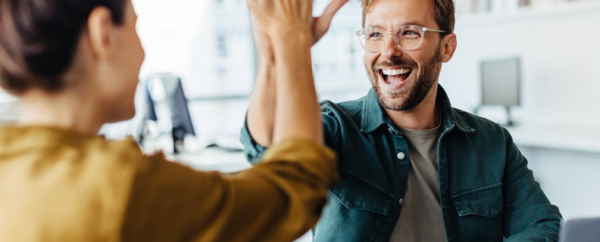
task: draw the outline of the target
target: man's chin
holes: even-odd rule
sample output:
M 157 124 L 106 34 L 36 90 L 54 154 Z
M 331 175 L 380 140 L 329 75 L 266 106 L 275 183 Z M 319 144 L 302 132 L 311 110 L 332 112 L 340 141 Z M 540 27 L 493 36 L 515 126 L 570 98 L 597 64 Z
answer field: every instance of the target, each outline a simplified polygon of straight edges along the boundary
M 379 101 L 382 107 L 389 110 L 400 111 L 404 111 L 406 110 L 405 103 L 406 98 L 402 95 L 398 96 L 392 95 L 391 96 L 386 94 L 387 95 L 379 97 Z

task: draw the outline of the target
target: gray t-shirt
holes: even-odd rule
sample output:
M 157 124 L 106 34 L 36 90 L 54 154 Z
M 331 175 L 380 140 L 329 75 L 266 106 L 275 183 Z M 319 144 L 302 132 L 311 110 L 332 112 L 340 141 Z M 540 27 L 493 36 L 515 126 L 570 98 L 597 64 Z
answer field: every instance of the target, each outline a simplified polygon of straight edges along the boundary
M 399 128 L 408 144 L 410 165 L 407 188 L 402 204 L 402 208 L 399 219 L 390 240 L 392 242 L 431 242 L 446 241 L 445 233 L 439 196 L 438 168 L 437 157 L 437 147 L 440 134 L 439 125 L 437 128 L 429 130 L 412 130 L 403 128 Z

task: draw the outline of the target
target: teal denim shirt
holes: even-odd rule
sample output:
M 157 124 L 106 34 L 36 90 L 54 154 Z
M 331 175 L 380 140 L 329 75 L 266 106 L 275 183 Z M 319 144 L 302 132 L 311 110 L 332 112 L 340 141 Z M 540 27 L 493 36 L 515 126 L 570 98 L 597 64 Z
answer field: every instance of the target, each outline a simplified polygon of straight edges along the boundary
M 561 217 L 559 209 L 550 203 L 527 166 L 527 161 L 515 145 L 508 131 L 497 124 L 457 109 L 453 109 L 443 88 L 439 85 L 437 101 L 442 113 L 442 129 L 438 147 L 439 195 L 447 241 L 492 242 L 501 242 L 505 236 L 507 241 L 557 241 Z M 398 201 L 405 195 L 409 170 L 409 157 L 400 160 L 396 154 L 402 152 L 408 156 L 407 142 L 379 104 L 375 94 L 372 89 L 368 95 L 360 99 L 336 104 L 326 100 L 321 105 L 326 144 L 337 152 L 340 176 L 340 183 L 330 191 L 330 197 L 321 219 L 313 231 L 313 240 L 319 242 L 339 241 L 343 242 L 388 241 L 398 220 L 403 205 Z M 248 160 L 254 162 L 259 161 L 266 148 L 256 145 L 245 126 L 241 138 Z

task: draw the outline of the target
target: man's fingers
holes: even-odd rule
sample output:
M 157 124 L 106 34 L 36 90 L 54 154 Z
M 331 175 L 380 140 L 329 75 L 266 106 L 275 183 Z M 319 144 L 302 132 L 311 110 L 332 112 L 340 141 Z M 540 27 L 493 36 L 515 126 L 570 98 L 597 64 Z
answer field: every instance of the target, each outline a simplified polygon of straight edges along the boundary
M 321 19 L 329 25 L 331 22 L 334 16 L 348 1 L 349 0 L 332 0 L 332 2 L 328 5 L 319 19 Z
M 314 43 L 316 43 L 321 37 L 325 35 L 329 28 L 333 18 L 338 11 L 349 1 L 347 0 L 333 0 L 326 8 L 323 13 L 320 17 L 315 18 L 313 30 L 314 30 L 313 36 L 314 38 Z
M 249 9 L 250 10 L 252 11 L 255 7 L 256 3 L 255 0 L 247 0 L 246 3 L 247 1 L 247 5 Z

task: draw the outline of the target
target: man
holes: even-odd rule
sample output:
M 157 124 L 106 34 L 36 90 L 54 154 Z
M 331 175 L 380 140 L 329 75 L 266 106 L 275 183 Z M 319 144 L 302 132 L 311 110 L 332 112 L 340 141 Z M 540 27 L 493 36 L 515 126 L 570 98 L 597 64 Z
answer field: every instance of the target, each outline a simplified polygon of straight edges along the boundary
M 442 64 L 450 61 L 456 49 L 457 41 L 454 31 L 454 6 L 452 0 L 363 0 L 363 29 L 357 33 L 365 50 L 364 61 L 373 89 L 361 99 L 337 104 L 325 101 L 321 105 L 326 144 L 337 151 L 341 182 L 330 191 L 330 197 L 321 220 L 313 230 L 314 241 L 472 241 L 476 242 L 505 241 L 557 241 L 561 216 L 557 207 L 551 204 L 527 167 L 527 162 L 513 142 L 508 132 L 500 126 L 482 118 L 452 108 L 445 92 L 438 82 Z M 242 141 L 245 145 L 248 159 L 255 162 L 272 143 L 272 114 L 264 107 L 277 104 L 281 100 L 273 98 L 275 91 L 268 74 L 257 83 L 248 113 L 247 127 L 242 130 Z

